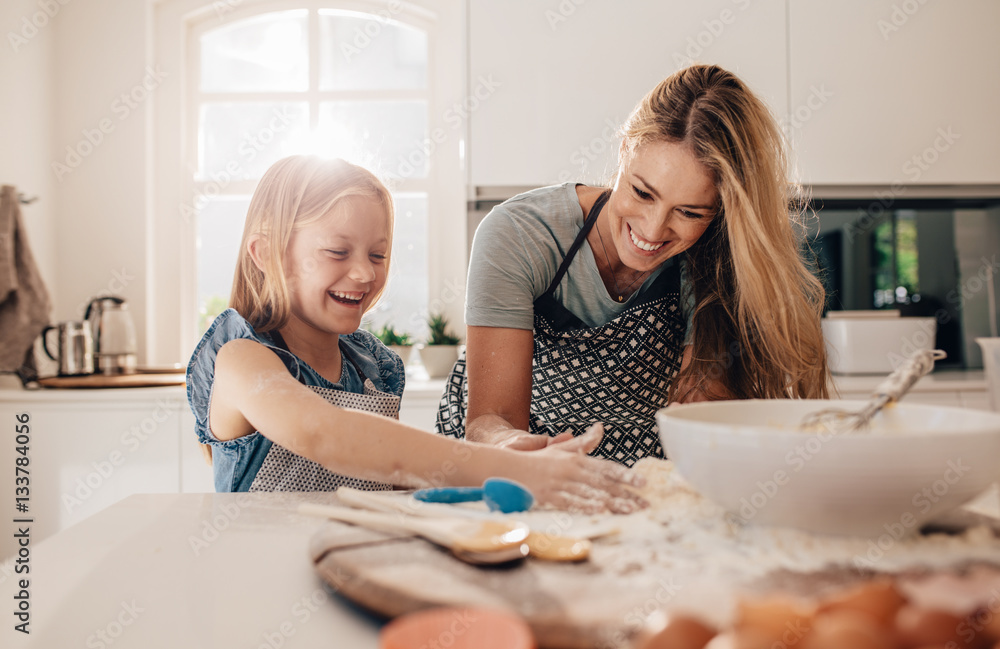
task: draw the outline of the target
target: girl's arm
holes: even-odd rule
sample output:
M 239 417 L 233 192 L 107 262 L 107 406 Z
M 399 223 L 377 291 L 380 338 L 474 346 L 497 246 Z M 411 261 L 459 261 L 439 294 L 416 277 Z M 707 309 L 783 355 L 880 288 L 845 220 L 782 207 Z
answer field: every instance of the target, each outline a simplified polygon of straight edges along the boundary
M 366 479 L 415 488 L 446 485 L 479 487 L 487 477 L 500 476 L 519 481 L 531 490 L 539 502 L 581 511 L 631 511 L 644 503 L 625 487 L 643 482 L 618 464 L 585 456 L 601 441 L 599 430 L 560 445 L 565 451 L 526 453 L 450 439 L 375 414 L 336 407 L 293 378 L 276 354 L 253 340 L 240 339 L 227 342 L 218 352 L 208 421 L 213 434 L 224 441 L 256 431 L 293 452 L 317 462 L 332 471 Z M 569 444 L 575 444 L 577 453 L 566 453 Z
M 520 450 L 531 450 L 543 448 L 550 442 L 548 436 L 528 434 L 532 381 L 533 331 L 519 329 L 469 326 L 467 330 L 466 356 L 469 393 L 465 439 Z

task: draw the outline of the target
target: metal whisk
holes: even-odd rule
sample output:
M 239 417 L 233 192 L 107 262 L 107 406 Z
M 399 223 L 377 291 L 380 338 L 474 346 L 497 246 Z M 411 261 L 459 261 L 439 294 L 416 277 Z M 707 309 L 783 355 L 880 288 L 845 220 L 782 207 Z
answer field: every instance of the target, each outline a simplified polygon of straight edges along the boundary
M 919 379 L 933 369 L 935 360 L 945 359 L 946 354 L 943 350 L 921 350 L 912 356 L 876 387 L 865 407 L 858 411 L 850 411 L 838 408 L 829 408 L 807 415 L 799 426 L 806 431 L 825 429 L 836 433 L 853 432 L 865 429 L 872 418 L 888 403 L 900 400 Z

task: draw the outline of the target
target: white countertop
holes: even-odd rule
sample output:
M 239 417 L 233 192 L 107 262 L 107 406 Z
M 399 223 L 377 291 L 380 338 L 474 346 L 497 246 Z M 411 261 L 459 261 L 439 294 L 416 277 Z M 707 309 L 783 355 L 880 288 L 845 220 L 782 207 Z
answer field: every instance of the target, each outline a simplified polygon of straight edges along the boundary
M 155 399 L 160 398 L 173 398 L 186 399 L 185 385 L 156 387 L 101 389 L 46 389 L 26 390 L 19 388 L 0 388 L 0 402 L 53 402 L 84 401 L 88 402 Z M 985 392 L 987 388 L 984 370 L 940 370 L 925 376 L 911 389 L 915 392 L 951 392 L 962 391 Z M 440 399 L 445 385 L 445 379 L 428 379 L 424 376 L 408 376 L 403 399 Z M 884 379 L 884 375 L 833 375 L 833 383 L 841 393 L 869 392 Z
M 911 392 L 953 392 L 966 391 L 985 392 L 987 387 L 985 374 L 983 370 L 937 370 L 923 377 L 911 388 Z M 871 392 L 886 376 L 884 375 L 833 375 L 833 381 L 840 393 L 857 392 Z
M 14 618 L 8 611 L 0 635 L 1 646 L 142 648 L 169 647 L 280 647 L 284 649 L 328 647 L 376 648 L 380 622 L 329 592 L 314 571 L 308 552 L 308 540 L 324 521 L 294 513 L 298 502 L 330 500 L 332 494 L 228 494 L 134 495 L 30 548 L 31 635 L 27 637 L 13 630 Z M 0 568 L 0 595 L 9 608 L 22 575 L 12 574 L 10 561 Z M 103 644 L 98 632 L 104 633 L 114 642 Z

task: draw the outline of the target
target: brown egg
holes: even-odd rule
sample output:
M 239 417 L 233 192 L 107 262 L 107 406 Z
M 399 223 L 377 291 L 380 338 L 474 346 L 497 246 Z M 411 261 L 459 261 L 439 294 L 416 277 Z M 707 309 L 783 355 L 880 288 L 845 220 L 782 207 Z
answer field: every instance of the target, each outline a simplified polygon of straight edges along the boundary
M 993 599 L 990 604 L 979 609 L 966 618 L 969 626 L 981 631 L 982 639 L 1000 643 L 1000 613 L 1000 609 L 996 610 L 997 600 Z M 964 631 L 964 628 L 959 630 Z
M 778 597 L 772 597 L 754 601 L 744 600 L 739 603 L 735 625 L 736 630 L 742 633 L 753 632 L 754 637 L 758 637 L 768 646 L 775 643 L 783 643 L 790 646 L 796 643 L 804 636 L 811 626 L 815 610 L 799 601 Z
M 751 628 L 735 630 L 732 634 L 731 644 L 725 645 L 724 649 L 771 649 L 776 646 L 792 646 L 779 641 L 776 642 L 770 634 L 764 633 L 757 629 Z M 719 649 L 710 643 L 705 649 Z
M 864 612 L 848 609 L 842 609 L 818 614 L 815 619 L 812 628 L 799 645 L 803 649 L 896 649 L 897 645 L 891 629 L 881 626 L 874 617 Z
M 703 649 L 708 642 L 716 635 L 715 631 L 698 620 L 684 616 L 676 616 L 669 619 L 665 627 L 660 631 L 641 644 L 642 649 Z
M 970 645 L 968 636 L 963 638 L 960 627 L 963 623 L 963 619 L 952 614 L 936 610 L 907 605 L 899 610 L 895 619 L 896 635 L 901 647 L 905 649 L 937 645 L 946 645 L 950 643 L 965 648 L 978 645 L 974 643 Z
M 825 600 L 819 607 L 819 612 L 846 610 L 860 611 L 871 615 L 880 624 L 886 627 L 891 627 L 899 610 L 905 603 L 905 599 L 900 593 L 892 581 L 885 579 L 877 579 L 860 585 L 837 594 Z
M 705 645 L 704 649 L 738 649 L 735 643 L 735 636 L 733 631 L 717 635 Z

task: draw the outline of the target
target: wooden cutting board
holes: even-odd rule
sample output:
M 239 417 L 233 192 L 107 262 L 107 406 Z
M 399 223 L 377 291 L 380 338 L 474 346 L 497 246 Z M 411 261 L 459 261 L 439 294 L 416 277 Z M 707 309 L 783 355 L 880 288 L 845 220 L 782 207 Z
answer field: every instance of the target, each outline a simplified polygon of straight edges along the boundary
M 591 562 L 573 564 L 525 560 L 509 566 L 474 566 L 455 559 L 450 553 L 420 538 L 385 534 L 330 521 L 313 539 L 311 549 L 316 569 L 322 578 L 341 595 L 379 615 L 389 618 L 437 606 L 489 607 L 511 610 L 524 618 L 531 627 L 539 646 L 546 649 L 586 649 L 611 646 L 628 647 L 627 641 L 640 629 L 633 617 L 637 610 L 642 610 L 657 586 L 644 579 L 602 578 L 601 570 Z
M 614 541 L 594 540 L 596 559 L 575 564 L 538 561 L 530 558 L 507 567 L 482 567 L 463 563 L 441 548 L 414 536 L 385 534 L 330 521 L 313 537 L 310 550 L 317 572 L 337 593 L 386 619 L 438 606 L 484 607 L 501 608 L 515 612 L 529 624 L 540 649 L 629 649 L 642 634 L 644 624 L 662 623 L 663 610 L 693 614 L 718 627 L 727 623 L 710 617 L 738 599 L 765 597 L 777 594 L 814 598 L 827 596 L 875 577 L 875 573 L 837 567 L 806 573 L 781 570 L 746 583 L 700 583 L 700 576 L 655 574 L 638 564 L 632 572 L 613 574 L 601 567 L 599 545 Z M 922 580 L 930 574 L 922 570 L 896 574 L 898 579 Z M 999 576 L 1000 568 L 990 563 Z
M 47 388 L 85 389 L 90 388 L 121 388 L 181 385 L 185 384 L 185 372 L 162 373 L 160 372 L 150 373 L 139 372 L 134 374 L 112 375 L 95 374 L 78 376 L 61 376 L 44 378 L 37 380 L 40 385 Z

